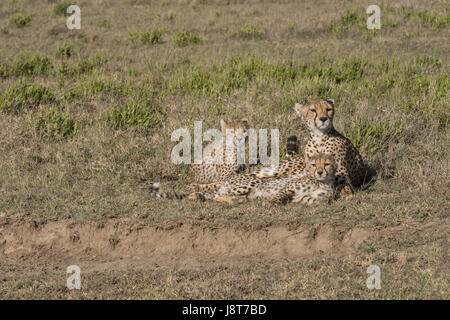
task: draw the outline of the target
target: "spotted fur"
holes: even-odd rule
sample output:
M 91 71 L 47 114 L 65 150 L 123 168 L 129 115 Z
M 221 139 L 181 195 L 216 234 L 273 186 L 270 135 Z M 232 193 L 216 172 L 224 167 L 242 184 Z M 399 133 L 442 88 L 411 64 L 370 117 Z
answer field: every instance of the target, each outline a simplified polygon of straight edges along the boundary
M 285 178 L 280 178 L 280 180 L 284 180 L 291 179 L 287 181 L 282 189 L 269 199 L 271 202 L 282 203 L 289 201 L 296 203 L 312 204 L 319 201 L 331 201 L 335 195 L 335 178 L 336 164 L 333 155 L 320 153 L 319 153 L 307 158 L 305 171 L 306 175 L 299 177 L 299 175 L 295 175 Z
M 191 164 L 189 168 L 189 173 L 193 180 L 197 182 L 206 182 L 221 181 L 242 170 L 245 165 L 238 164 L 236 152 L 227 153 L 227 147 L 223 147 L 222 163 L 217 163 L 217 161 L 205 161 L 200 164 Z M 239 143 L 246 139 L 250 127 L 247 119 L 226 122 L 221 118 L 220 124 L 223 137 L 224 145 L 225 146 L 227 130 L 232 130 L 233 135 L 232 144 L 230 149 L 236 151 L 238 143 Z
M 304 156 L 310 157 L 318 153 L 333 154 L 336 164 L 336 179 L 337 187 L 343 196 L 350 197 L 352 193 L 352 186 L 357 187 L 363 183 L 365 176 L 365 169 L 362 157 L 358 151 L 348 139 L 334 129 L 333 120 L 335 109 L 333 100 L 321 100 L 304 105 L 296 104 L 294 108 L 308 128 L 310 133 L 309 140 L 304 150 Z M 264 168 L 254 174 L 260 178 L 269 177 L 282 177 L 299 174 L 305 170 L 305 163 L 303 157 L 298 156 L 287 158 L 276 167 L 272 167 Z
M 173 193 L 161 191 L 159 183 L 153 184 L 149 187 L 150 196 L 155 197 L 173 199 L 181 199 L 202 200 L 213 199 L 217 201 L 223 201 L 231 203 L 238 201 L 253 200 L 258 199 L 274 203 L 284 203 L 289 201 L 309 204 L 325 199 L 332 200 L 334 193 L 334 189 L 335 183 L 334 176 L 336 165 L 332 155 L 319 153 L 311 157 L 308 157 L 306 170 L 298 175 L 293 175 L 282 178 L 276 178 L 262 179 L 257 177 L 253 174 L 236 174 L 221 182 L 209 184 L 199 185 L 198 191 L 187 194 Z

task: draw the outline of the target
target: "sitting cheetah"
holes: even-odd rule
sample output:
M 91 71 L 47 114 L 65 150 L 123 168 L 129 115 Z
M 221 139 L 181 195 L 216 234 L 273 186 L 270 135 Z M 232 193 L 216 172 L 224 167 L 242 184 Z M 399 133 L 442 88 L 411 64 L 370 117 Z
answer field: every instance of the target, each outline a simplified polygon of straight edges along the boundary
M 200 164 L 191 164 L 189 167 L 189 174 L 193 179 L 194 181 L 201 182 L 223 181 L 225 179 L 229 177 L 233 174 L 241 170 L 245 165 L 238 165 L 236 148 L 239 143 L 246 139 L 248 131 L 250 127 L 247 119 L 226 122 L 221 118 L 220 123 L 224 143 L 222 163 L 214 163 L 213 159 L 207 160 Z M 226 134 L 227 130 L 233 130 L 233 140 L 232 138 L 230 149 L 234 150 L 234 152 L 227 153 L 227 146 L 225 146 L 226 141 Z M 216 141 L 212 143 L 217 143 Z
M 212 191 L 208 185 L 200 185 L 205 187 L 203 191 L 195 192 L 188 194 L 172 193 L 160 191 L 160 183 L 153 183 L 149 188 L 150 196 L 171 199 L 185 199 L 198 200 L 215 199 L 213 200 L 232 203 L 236 201 L 240 201 L 260 199 L 273 203 L 284 203 L 288 201 L 310 204 L 316 201 L 325 200 L 332 200 L 334 193 L 335 178 L 334 174 L 336 165 L 332 155 L 318 153 L 306 159 L 307 164 L 306 169 L 299 175 L 293 175 L 283 178 L 276 178 L 262 179 L 257 177 L 253 174 L 248 174 L 242 175 L 236 174 L 222 182 L 213 184 L 216 190 Z
M 304 156 L 310 157 L 319 152 L 333 155 L 336 163 L 336 180 L 338 193 L 347 198 L 351 198 L 352 192 L 351 186 L 357 187 L 361 185 L 365 177 L 365 170 L 363 160 L 361 156 L 357 150 L 348 139 L 335 130 L 333 126 L 333 120 L 335 108 L 333 100 L 319 100 L 319 101 L 303 105 L 296 103 L 295 110 L 300 116 L 310 131 L 310 138 L 304 150 Z M 281 177 L 300 174 L 305 170 L 305 163 L 303 157 L 297 156 L 289 156 L 276 167 L 266 167 L 255 173 L 258 178 L 270 177 Z

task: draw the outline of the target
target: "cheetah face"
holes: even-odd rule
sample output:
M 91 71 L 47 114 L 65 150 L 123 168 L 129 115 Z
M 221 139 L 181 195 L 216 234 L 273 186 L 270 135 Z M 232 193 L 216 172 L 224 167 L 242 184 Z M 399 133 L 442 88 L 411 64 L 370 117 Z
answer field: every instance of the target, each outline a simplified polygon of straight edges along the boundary
M 334 180 L 336 166 L 333 155 L 327 154 L 319 153 L 311 157 L 307 157 L 306 162 L 307 160 L 307 170 L 314 175 L 315 178 L 319 181 L 330 181 Z
M 245 141 L 248 135 L 248 131 L 250 128 L 249 124 L 247 119 L 243 119 L 234 121 L 227 122 L 222 119 L 220 120 L 221 130 L 225 140 L 226 138 L 227 131 L 231 131 L 233 144 L 237 145 L 241 143 L 245 143 Z
M 307 104 L 307 105 L 296 104 L 295 109 L 307 126 L 310 131 L 318 133 L 325 133 L 329 131 L 333 126 L 334 104 L 333 100 L 329 99 L 327 100 L 321 100 L 317 102 Z

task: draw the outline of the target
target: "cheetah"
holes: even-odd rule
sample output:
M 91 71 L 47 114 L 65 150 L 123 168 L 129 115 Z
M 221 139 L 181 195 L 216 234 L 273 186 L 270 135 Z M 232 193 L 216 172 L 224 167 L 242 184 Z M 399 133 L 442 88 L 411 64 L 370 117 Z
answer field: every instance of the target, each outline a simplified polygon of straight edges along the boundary
M 335 111 L 334 101 L 330 99 L 321 100 L 304 105 L 297 103 L 295 106 L 295 110 L 309 129 L 309 139 L 304 150 L 304 156 L 309 157 L 320 152 L 333 155 L 336 163 L 336 172 L 335 177 L 337 186 L 338 194 L 346 198 L 351 198 L 353 192 L 352 187 L 358 187 L 362 185 L 365 177 L 365 169 L 362 157 L 358 151 L 349 140 L 337 131 L 335 129 L 333 125 L 333 119 Z M 270 177 L 281 177 L 301 174 L 305 169 L 305 162 L 303 157 L 299 156 L 290 156 L 280 162 L 278 166 L 266 167 L 254 173 L 258 178 Z
M 291 201 L 295 203 L 300 202 L 306 204 L 311 204 L 317 201 L 326 200 L 331 201 L 334 195 L 335 183 L 334 175 L 336 166 L 333 156 L 329 154 L 319 153 L 307 158 L 305 173 L 300 175 L 293 175 L 282 178 L 259 178 L 252 174 L 236 174 L 220 183 L 213 183 L 215 190 L 210 189 L 208 185 L 200 191 L 189 193 L 178 193 L 161 191 L 159 182 L 152 184 L 149 188 L 150 196 L 159 198 L 176 199 L 206 200 L 211 199 L 222 202 L 234 203 L 249 200 L 262 200 L 270 203 L 279 204 Z
M 188 193 L 165 192 L 160 189 L 160 183 L 153 183 L 149 188 L 150 197 L 173 199 L 183 200 L 181 199 L 200 200 L 216 200 L 216 201 L 233 203 L 236 201 L 244 201 L 249 193 L 256 187 L 262 183 L 264 179 L 257 178 L 254 174 L 250 173 L 248 174 L 235 174 L 220 182 L 215 182 L 207 184 L 197 184 L 194 189 L 190 185 L 190 189 L 195 191 Z
M 224 145 L 223 149 L 222 163 L 216 163 L 219 161 L 214 161 L 214 155 L 212 155 L 211 159 L 207 160 L 200 164 L 191 164 L 189 167 L 189 174 L 192 179 L 197 182 L 203 182 L 222 181 L 237 172 L 243 169 L 245 165 L 238 164 L 237 157 L 237 145 L 240 143 L 245 142 L 248 132 L 250 128 L 248 120 L 244 118 L 244 119 L 232 121 L 228 121 L 220 120 L 221 131 L 223 136 Z M 227 141 L 226 136 L 227 130 L 232 130 L 232 141 Z M 227 148 L 234 151 L 232 152 L 227 152 Z M 225 145 L 225 143 L 233 144 L 230 146 Z M 218 143 L 217 141 L 212 143 Z
M 273 182 L 265 182 L 253 190 L 253 192 L 249 195 L 249 199 L 261 198 L 269 201 L 273 203 L 285 203 L 289 201 L 293 203 L 302 203 L 310 205 L 316 202 L 325 201 L 329 203 L 335 198 L 335 179 L 336 163 L 332 154 L 317 153 L 312 156 L 306 158 L 305 175 L 292 175 L 285 178 L 277 179 L 282 182 L 280 187 L 274 186 Z

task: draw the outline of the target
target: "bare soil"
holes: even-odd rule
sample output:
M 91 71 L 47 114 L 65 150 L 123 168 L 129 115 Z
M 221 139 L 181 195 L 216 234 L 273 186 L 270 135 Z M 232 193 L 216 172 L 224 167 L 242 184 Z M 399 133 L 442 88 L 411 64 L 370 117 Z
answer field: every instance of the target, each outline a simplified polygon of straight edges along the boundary
M 377 233 L 359 228 L 348 231 L 338 240 L 332 227 L 325 223 L 310 227 L 293 230 L 279 226 L 266 228 L 262 230 L 248 231 L 226 228 L 213 230 L 196 226 L 181 225 L 170 230 L 149 225 L 137 219 L 111 219 L 98 222 L 74 222 L 70 220 L 52 221 L 20 220 L 16 221 L 4 220 L 0 228 L 0 259 L 7 262 L 59 268 L 64 264 L 77 264 L 87 271 L 107 269 L 112 270 L 121 270 L 129 268 L 151 268 L 158 267 L 193 268 L 223 264 L 235 265 L 253 260 L 262 260 L 303 259 L 317 254 L 333 257 L 341 257 L 347 255 L 365 240 L 376 237 Z

